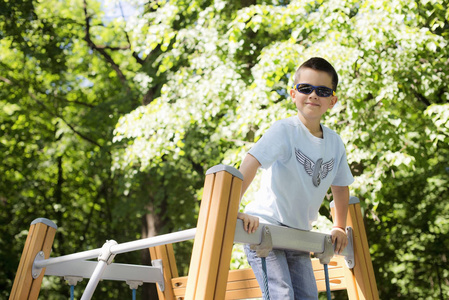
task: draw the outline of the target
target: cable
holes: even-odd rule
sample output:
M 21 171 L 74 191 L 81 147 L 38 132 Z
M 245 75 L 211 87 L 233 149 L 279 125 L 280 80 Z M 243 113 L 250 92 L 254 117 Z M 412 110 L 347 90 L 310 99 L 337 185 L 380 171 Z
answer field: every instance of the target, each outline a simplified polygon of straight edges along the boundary
M 328 300 L 331 300 L 331 296 L 330 283 L 329 276 L 328 265 L 326 264 L 324 264 L 325 278 L 326 287 L 327 297 Z
M 263 274 L 263 285 L 264 283 L 263 292 L 263 299 L 266 300 L 270 300 L 269 290 L 268 285 L 267 274 L 266 259 L 265 257 L 261 257 Z
M 70 299 L 73 300 L 74 300 L 74 285 L 70 285 Z

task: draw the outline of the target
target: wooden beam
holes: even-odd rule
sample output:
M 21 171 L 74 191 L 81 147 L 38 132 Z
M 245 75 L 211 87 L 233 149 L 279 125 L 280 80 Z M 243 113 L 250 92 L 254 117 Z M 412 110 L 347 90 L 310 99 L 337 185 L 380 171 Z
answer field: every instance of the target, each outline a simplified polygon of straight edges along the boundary
M 345 274 L 348 296 L 350 300 L 379 300 L 378 290 L 372 264 L 362 213 L 361 215 L 360 201 L 355 197 L 351 197 L 349 207 L 346 225 L 352 227 L 353 231 L 354 255 L 355 264 L 353 269 L 346 269 Z M 331 205 L 332 214 L 335 213 L 333 205 Z
M 224 299 L 226 292 L 226 286 L 233 243 L 241 188 L 243 177 L 239 171 L 229 166 L 220 165 L 212 168 L 207 171 L 197 228 L 190 265 L 185 299 L 206 300 L 212 299 L 219 300 Z
M 164 291 L 161 291 L 158 284 L 157 286 L 158 296 L 159 300 L 169 300 L 174 299 L 172 279 L 178 277 L 178 272 L 172 244 L 163 245 L 149 248 L 150 254 L 152 260 L 156 260 L 160 259 L 162 262 L 164 282 Z
M 38 253 L 42 251 L 45 259 L 49 258 L 57 227 L 51 220 L 40 218 L 35 220 L 31 223 L 29 231 L 22 254 L 9 299 L 12 300 L 34 300 L 38 298 L 39 292 L 43 277 L 45 273 L 45 268 L 41 271 L 40 275 L 33 278 L 32 269 L 34 261 Z
M 253 272 L 249 267 L 248 269 L 231 270 L 229 273 L 226 286 L 225 300 L 237 299 L 243 299 L 258 298 L 262 297 L 261 290 Z M 331 290 L 333 291 L 346 289 L 345 271 L 346 267 L 343 257 L 339 256 L 333 258 L 329 264 L 329 273 Z M 312 264 L 317 285 L 319 292 L 326 292 L 324 269 L 323 265 L 319 261 L 317 258 L 312 259 Z M 186 297 L 185 298 L 187 282 L 187 277 L 179 277 L 172 280 L 172 285 L 174 288 L 174 299 L 190 299 Z

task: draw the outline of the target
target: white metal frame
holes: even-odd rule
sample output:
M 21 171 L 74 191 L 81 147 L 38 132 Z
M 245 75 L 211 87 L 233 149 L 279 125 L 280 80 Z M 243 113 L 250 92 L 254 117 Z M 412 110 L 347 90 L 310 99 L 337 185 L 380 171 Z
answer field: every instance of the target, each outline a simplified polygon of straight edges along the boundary
M 63 276 L 67 278 L 90 278 L 81 300 L 90 300 L 100 280 L 116 280 L 134 283 L 135 287 L 144 282 L 158 283 L 163 291 L 164 283 L 161 261 L 152 261 L 153 266 L 147 266 L 112 263 L 115 255 L 162 245 L 190 240 L 195 238 L 196 228 L 186 230 L 154 237 L 118 244 L 112 240 L 105 243 L 102 248 L 71 254 L 59 257 L 45 259 L 39 252 L 33 263 L 32 274 L 35 279 L 45 267 L 45 275 Z M 317 232 L 304 231 L 280 226 L 261 224 L 255 233 L 249 234 L 243 229 L 243 224 L 241 220 L 237 220 L 234 242 L 256 245 L 261 245 L 264 241 L 263 235 L 270 234 L 270 247 L 275 248 L 303 251 L 314 253 L 320 260 L 329 261 L 334 254 L 332 244 L 330 244 L 330 235 Z M 354 258 L 352 236 L 352 230 L 348 226 L 347 230 L 349 243 L 341 255 L 345 256 L 346 262 L 349 268 L 353 267 Z M 87 260 L 98 258 L 98 262 Z

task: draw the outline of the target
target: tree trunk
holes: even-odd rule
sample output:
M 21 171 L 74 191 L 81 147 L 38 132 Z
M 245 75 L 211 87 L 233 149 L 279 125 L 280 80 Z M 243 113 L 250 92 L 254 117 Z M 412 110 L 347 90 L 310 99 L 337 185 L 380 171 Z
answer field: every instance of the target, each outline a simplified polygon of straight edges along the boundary
M 142 239 L 152 237 L 157 235 L 162 224 L 159 216 L 153 213 L 149 213 L 145 215 L 142 219 Z M 156 284 L 152 283 L 143 285 L 142 300 L 149 300 L 158 299 Z M 148 249 L 144 249 L 141 253 L 142 253 L 142 265 L 151 265 L 151 259 L 150 254 Z M 155 210 L 153 204 L 149 204 L 147 209 L 151 212 Z

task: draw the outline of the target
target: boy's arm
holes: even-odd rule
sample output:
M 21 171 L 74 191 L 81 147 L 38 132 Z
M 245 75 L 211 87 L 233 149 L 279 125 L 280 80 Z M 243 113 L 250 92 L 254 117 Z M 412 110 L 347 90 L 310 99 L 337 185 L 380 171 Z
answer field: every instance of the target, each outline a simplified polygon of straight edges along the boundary
M 242 173 L 243 177 L 242 187 L 240 199 L 241 201 L 241 199 L 256 175 L 258 169 L 261 165 L 257 159 L 253 156 L 251 154 L 247 154 L 244 159 L 240 166 L 239 171 Z
M 251 154 L 247 154 L 244 159 L 239 169 L 243 176 L 242 188 L 240 197 L 240 201 L 246 191 L 253 180 L 256 174 L 258 169 L 261 165 L 257 159 L 253 156 Z M 243 213 L 239 212 L 237 218 L 243 220 L 243 225 L 246 232 L 251 233 L 255 232 L 259 225 L 259 221 L 258 217 L 256 217 Z
M 348 186 L 331 186 L 335 207 L 335 213 L 333 222 L 334 224 L 331 234 L 332 234 L 332 241 L 335 246 L 335 253 L 341 253 L 348 244 L 345 228 L 346 230 L 346 222 L 348 209 L 349 197 L 349 190 Z

